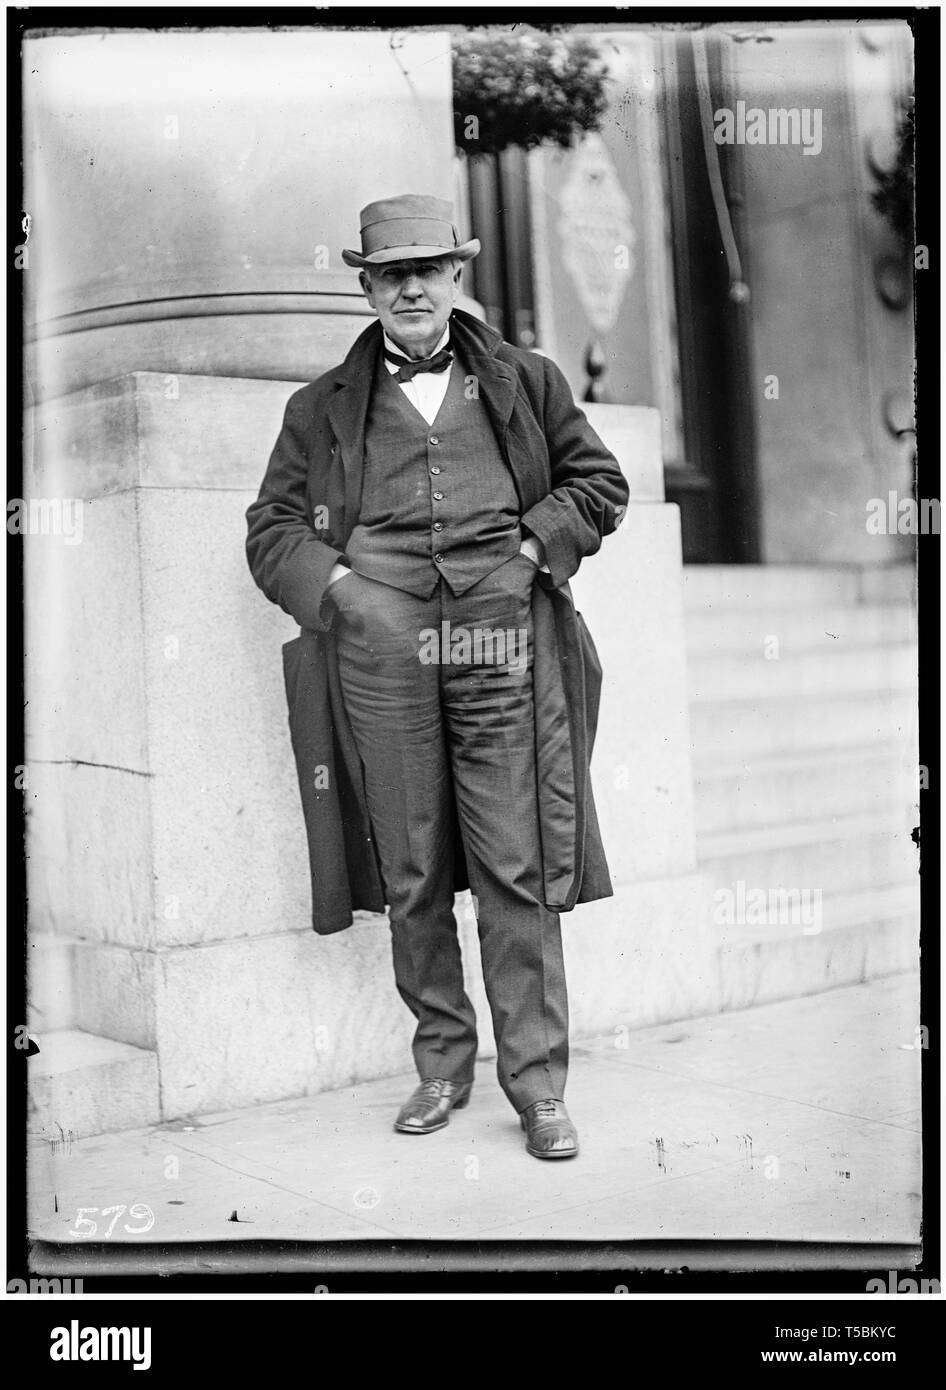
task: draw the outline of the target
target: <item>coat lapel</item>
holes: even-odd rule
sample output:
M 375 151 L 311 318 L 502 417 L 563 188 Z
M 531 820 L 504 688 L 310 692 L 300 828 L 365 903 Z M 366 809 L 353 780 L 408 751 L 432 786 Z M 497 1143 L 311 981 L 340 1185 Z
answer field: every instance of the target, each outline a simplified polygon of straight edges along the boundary
M 375 321 L 359 336 L 336 374 L 336 390 L 328 406 L 327 416 L 341 453 L 345 484 L 345 531 L 349 531 L 359 515 L 362 490 L 366 420 L 372 385 L 381 340 L 380 325 Z
M 498 360 L 494 353 L 502 340 L 496 332 L 461 311 L 454 311 L 451 324 L 451 332 L 460 353 L 478 382 L 480 391 L 490 413 L 499 440 L 505 437 L 515 404 L 518 386 L 518 377 L 513 367 Z
M 495 355 L 503 342 L 500 334 L 462 311 L 453 311 L 452 333 L 471 374 L 476 378 L 503 452 L 514 478 L 523 511 L 535 504 L 548 489 L 548 478 L 544 476 L 533 447 L 523 434 L 532 413 L 523 397 L 522 405 L 527 408 L 517 410 L 521 389 L 519 375 L 514 366 Z M 537 422 L 532 425 L 537 435 L 536 444 L 543 445 Z

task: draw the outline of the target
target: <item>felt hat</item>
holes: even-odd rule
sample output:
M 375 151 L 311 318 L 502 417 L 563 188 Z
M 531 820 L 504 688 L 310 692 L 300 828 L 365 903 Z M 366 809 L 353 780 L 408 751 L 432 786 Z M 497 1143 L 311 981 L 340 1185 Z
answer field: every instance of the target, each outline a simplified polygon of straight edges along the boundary
M 451 256 L 461 261 L 469 260 L 480 252 L 481 246 L 476 237 L 460 244 L 456 226 L 453 220 L 453 207 L 449 201 L 426 195 L 406 194 L 369 203 L 360 213 L 362 252 L 345 249 L 340 253 L 348 266 L 362 267 L 410 259 L 428 259 L 441 256 Z

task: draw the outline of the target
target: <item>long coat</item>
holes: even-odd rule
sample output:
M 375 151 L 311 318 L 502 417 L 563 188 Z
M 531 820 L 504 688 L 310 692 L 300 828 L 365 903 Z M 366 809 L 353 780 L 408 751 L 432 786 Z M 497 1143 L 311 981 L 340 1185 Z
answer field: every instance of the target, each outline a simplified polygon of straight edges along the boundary
M 330 603 L 321 608 L 330 570 L 340 558 L 359 514 L 369 393 L 381 344 L 381 326 L 376 320 L 357 339 L 342 364 L 292 395 L 257 499 L 248 510 L 247 556 L 254 579 L 265 595 L 296 619 L 302 632 L 282 648 L 290 730 L 300 784 L 310 857 L 313 930 L 328 935 L 351 925 L 353 909 L 384 912 L 385 894 L 366 803 L 362 770 L 341 693 Z M 567 580 L 621 520 L 629 489 L 617 463 L 575 405 L 564 375 L 549 359 L 514 348 L 474 317 L 455 309 L 450 326 L 458 352 L 485 404 L 519 495 L 523 531 L 542 541 L 550 573 L 538 572 L 532 601 L 538 819 L 546 906 L 557 911 L 613 894 L 588 777 L 602 673 L 591 638 L 573 603 Z M 454 816 L 457 890 L 467 886 L 461 841 Z

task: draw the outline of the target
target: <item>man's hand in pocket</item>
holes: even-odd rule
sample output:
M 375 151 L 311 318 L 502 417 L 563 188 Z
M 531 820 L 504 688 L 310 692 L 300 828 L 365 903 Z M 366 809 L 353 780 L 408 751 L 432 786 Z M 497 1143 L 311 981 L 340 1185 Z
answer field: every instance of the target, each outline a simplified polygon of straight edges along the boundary
M 545 566 L 546 560 L 543 546 L 536 536 L 526 535 L 520 545 L 520 553 L 525 555 L 539 568 Z
M 339 563 L 335 563 L 331 569 L 326 587 L 326 592 L 333 588 L 336 583 L 353 572 L 349 566 Z

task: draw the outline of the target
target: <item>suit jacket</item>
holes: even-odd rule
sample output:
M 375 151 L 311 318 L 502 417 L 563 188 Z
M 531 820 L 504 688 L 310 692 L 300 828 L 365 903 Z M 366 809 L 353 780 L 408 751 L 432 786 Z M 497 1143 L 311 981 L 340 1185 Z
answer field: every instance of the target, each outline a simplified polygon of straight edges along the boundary
M 257 499 L 248 510 L 247 557 L 254 579 L 265 595 L 294 617 L 303 631 L 283 648 L 290 730 L 299 777 L 309 847 L 314 930 L 325 935 L 351 925 L 353 909 L 384 911 L 384 894 L 364 792 L 361 767 L 342 699 L 331 621 L 321 610 L 328 579 L 358 518 L 363 470 L 365 424 L 373 374 L 381 344 L 381 326 L 375 321 L 356 340 L 343 363 L 292 396 Z M 511 347 L 498 333 L 462 311 L 454 310 L 451 333 L 487 408 L 517 489 L 524 528 L 543 543 L 550 573 L 539 573 L 533 592 L 537 781 L 546 905 L 559 912 L 612 893 L 589 777 L 602 672 L 589 633 L 573 604 L 567 580 L 621 520 L 629 489 L 617 463 L 575 405 L 564 375 L 549 359 Z M 458 834 L 457 889 L 467 886 Z

